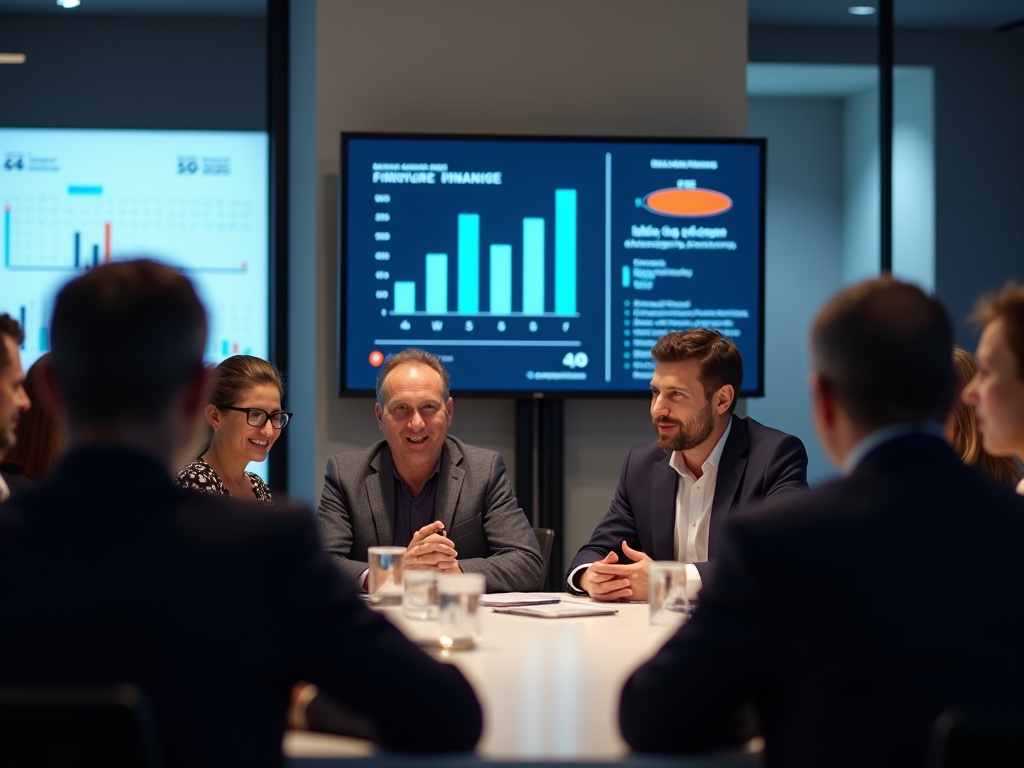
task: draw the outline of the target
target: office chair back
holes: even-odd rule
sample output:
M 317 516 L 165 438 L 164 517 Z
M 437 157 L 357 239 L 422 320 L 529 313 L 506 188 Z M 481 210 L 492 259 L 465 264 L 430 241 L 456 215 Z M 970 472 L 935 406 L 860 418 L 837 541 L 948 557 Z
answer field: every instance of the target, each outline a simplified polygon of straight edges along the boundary
M 554 533 L 553 529 L 547 528 L 533 528 L 534 532 L 537 538 L 541 553 L 544 565 L 544 583 L 547 583 L 548 572 L 554 537 Z
M 0 685 L 0 765 L 10 768 L 36 768 L 59 765 L 68 768 L 159 768 L 161 762 L 154 719 L 147 701 L 139 690 L 129 685 L 95 685 L 85 686 L 57 685 Z
M 1024 766 L 1024 709 L 1013 708 L 1002 710 L 947 710 L 938 717 L 934 725 L 926 768 L 973 768 L 980 765 L 989 768 L 1007 768 Z

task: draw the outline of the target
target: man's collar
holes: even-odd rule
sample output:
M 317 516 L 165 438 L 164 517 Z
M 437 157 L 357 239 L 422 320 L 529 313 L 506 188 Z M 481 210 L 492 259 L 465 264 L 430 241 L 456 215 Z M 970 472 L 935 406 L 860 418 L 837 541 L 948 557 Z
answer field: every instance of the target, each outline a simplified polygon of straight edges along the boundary
M 929 435 L 943 438 L 943 428 L 935 422 L 903 422 L 887 426 L 870 433 L 858 442 L 848 454 L 842 468 L 843 475 L 850 475 L 865 457 L 876 448 L 885 443 L 898 438 L 913 435 Z
M 716 469 L 720 466 L 722 455 L 730 434 L 733 421 L 731 414 L 726 429 L 718 441 L 708 457 L 702 465 L 702 469 L 710 465 Z M 673 451 L 670 456 L 670 465 L 678 472 L 684 472 L 691 474 L 689 469 L 686 465 L 680 451 Z

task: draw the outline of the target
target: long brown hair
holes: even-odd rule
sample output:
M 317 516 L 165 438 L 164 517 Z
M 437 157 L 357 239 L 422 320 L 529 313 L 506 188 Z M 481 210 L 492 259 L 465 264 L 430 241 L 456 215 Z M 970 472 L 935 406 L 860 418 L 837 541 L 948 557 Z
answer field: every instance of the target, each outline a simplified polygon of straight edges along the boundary
M 987 453 L 983 447 L 981 437 L 977 429 L 974 407 L 965 403 L 961 399 L 953 416 L 953 444 L 965 463 L 978 468 L 995 479 L 1011 485 L 1016 485 L 1024 475 L 1014 458 L 1009 456 L 997 457 Z M 959 347 L 953 347 L 953 366 L 961 387 L 967 384 L 977 373 L 977 365 L 970 353 Z
M 17 442 L 7 453 L 4 462 L 20 466 L 25 475 L 34 480 L 49 474 L 62 448 L 58 422 L 53 404 L 44 390 L 43 382 L 50 363 L 50 355 L 46 352 L 27 370 L 24 387 L 31 402 L 31 408 L 20 416 L 17 434 Z

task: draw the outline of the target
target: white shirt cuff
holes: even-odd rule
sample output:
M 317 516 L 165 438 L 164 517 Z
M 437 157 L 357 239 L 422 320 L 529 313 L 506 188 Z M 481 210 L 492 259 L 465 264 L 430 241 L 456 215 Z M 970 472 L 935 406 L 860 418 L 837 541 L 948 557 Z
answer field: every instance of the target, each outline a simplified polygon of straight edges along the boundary
M 702 586 L 702 582 L 700 574 L 695 565 L 687 563 L 685 567 L 687 578 L 687 592 L 689 600 L 697 600 Z
M 357 585 L 358 589 L 362 592 L 366 592 L 366 589 L 364 587 L 369 571 L 368 567 L 362 572 L 358 578 Z
M 589 563 L 578 566 L 569 573 L 567 580 L 567 584 L 570 592 L 581 592 L 586 593 L 579 584 L 580 583 L 576 576 L 582 576 L 582 572 L 590 567 Z

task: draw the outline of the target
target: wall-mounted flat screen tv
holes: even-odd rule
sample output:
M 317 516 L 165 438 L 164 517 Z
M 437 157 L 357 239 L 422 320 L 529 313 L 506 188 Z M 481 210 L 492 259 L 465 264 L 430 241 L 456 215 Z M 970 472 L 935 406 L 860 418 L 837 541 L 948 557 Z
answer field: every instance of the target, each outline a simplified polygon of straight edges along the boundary
M 0 249 L 0 310 L 19 319 L 27 334 L 20 355 L 26 368 L 49 348 L 49 323 L 54 298 L 66 281 L 102 263 L 141 256 L 156 258 L 180 269 L 192 279 L 208 311 L 210 328 L 206 359 L 213 364 L 239 352 L 267 358 L 269 344 L 268 140 L 265 132 L 0 128 Z
M 339 390 L 345 396 L 372 392 L 379 369 L 388 356 L 414 345 L 439 355 L 452 375 L 453 390 L 461 394 L 500 396 L 600 396 L 647 393 L 654 365 L 649 349 L 665 331 L 712 327 L 733 339 L 744 356 L 743 396 L 763 395 L 765 143 L 763 139 L 693 139 L 521 137 L 342 133 L 341 140 L 339 265 Z

